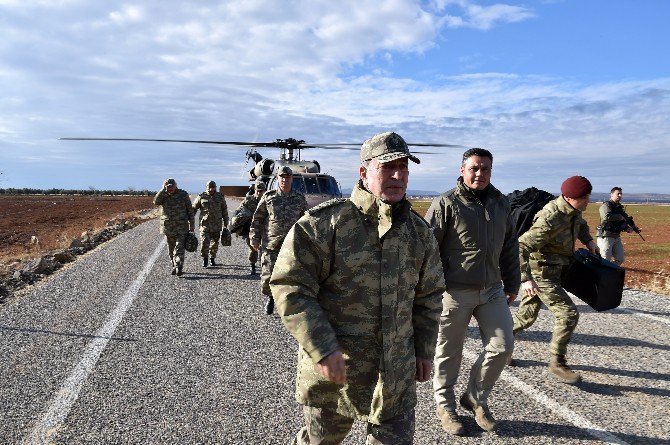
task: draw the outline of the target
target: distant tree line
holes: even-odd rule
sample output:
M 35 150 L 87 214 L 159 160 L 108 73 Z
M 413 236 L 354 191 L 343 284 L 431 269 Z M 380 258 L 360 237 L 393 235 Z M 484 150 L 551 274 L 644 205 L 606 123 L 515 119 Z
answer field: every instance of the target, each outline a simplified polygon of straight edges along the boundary
M 119 196 L 123 195 L 138 196 L 152 196 L 157 192 L 148 190 L 136 190 L 133 188 L 129 188 L 125 190 L 98 190 L 92 187 L 85 190 L 53 188 L 49 189 L 23 188 L 0 188 L 0 195 L 85 195 L 94 196 L 98 195 L 111 196 Z

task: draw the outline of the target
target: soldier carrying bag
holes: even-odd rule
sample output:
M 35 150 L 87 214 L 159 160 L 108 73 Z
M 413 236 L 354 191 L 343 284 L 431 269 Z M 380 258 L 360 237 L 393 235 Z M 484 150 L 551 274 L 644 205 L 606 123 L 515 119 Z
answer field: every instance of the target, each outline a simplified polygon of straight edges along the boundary
M 231 246 L 232 242 L 232 238 L 230 230 L 226 227 L 223 227 L 220 240 L 221 246 Z
M 616 264 L 591 253 L 586 249 L 581 248 L 573 253 L 574 260 L 564 274 L 561 281 L 564 288 L 586 303 L 596 311 L 604 311 L 618 307 L 621 302 L 624 283 L 625 270 Z

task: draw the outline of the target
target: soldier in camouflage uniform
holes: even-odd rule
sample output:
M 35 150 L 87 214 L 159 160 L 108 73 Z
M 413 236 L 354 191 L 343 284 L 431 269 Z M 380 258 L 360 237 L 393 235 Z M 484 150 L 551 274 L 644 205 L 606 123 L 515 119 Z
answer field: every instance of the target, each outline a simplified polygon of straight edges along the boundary
M 622 189 L 619 187 L 612 187 L 610 195 L 610 200 L 602 204 L 599 210 L 601 224 L 597 228 L 597 244 L 603 256 L 606 260 L 612 261 L 620 265 L 624 262 L 625 258 L 624 249 L 621 237 L 621 232 L 624 231 L 628 233 L 637 232 L 641 232 L 641 229 L 635 225 L 632 218 L 625 211 L 623 206 L 620 202 L 622 198 Z
M 216 266 L 215 260 L 217 252 L 222 229 L 222 221 L 224 226 L 228 226 L 228 211 L 225 196 L 216 190 L 216 185 L 215 181 L 208 181 L 206 185 L 206 191 L 198 195 L 193 204 L 194 212 L 200 211 L 200 216 L 199 220 L 201 240 L 201 252 L 203 259 L 203 267 L 208 267 L 208 257 L 211 266 Z
M 251 221 L 259 201 L 265 192 L 266 188 L 266 184 L 259 180 L 253 185 L 253 193 L 246 195 L 242 203 L 235 212 L 234 217 L 237 223 L 239 220 L 239 227 L 236 227 L 235 231 L 239 236 L 243 237 L 248 246 L 249 251 L 248 258 L 251 269 L 251 275 L 256 275 L 256 265 L 258 261 L 258 251 L 252 247 L 250 236 Z M 247 222 L 242 222 L 248 220 Z
M 189 195 L 186 191 L 177 188 L 177 183 L 172 177 L 164 181 L 163 188 L 154 196 L 154 204 L 161 206 L 160 229 L 161 233 L 165 234 L 167 239 L 168 249 L 172 265 L 172 275 L 176 275 L 180 276 L 183 274 L 184 256 L 185 253 L 184 244 L 187 232 L 193 232 L 195 223 L 194 214 Z
M 291 229 L 280 252 L 271 280 L 271 286 L 282 321 L 299 344 L 296 400 L 303 405 L 305 425 L 294 438 L 293 444 L 339 444 L 347 435 L 356 419 L 367 423 L 368 443 L 402 445 L 413 443 L 416 396 L 416 381 L 424 382 L 430 378 L 444 284 L 437 245 L 427 223 L 411 210 L 411 204 L 404 198 L 408 177 L 408 158 L 418 163 L 418 159 L 410 154 L 404 140 L 395 133 L 383 133 L 364 142 L 361 152 L 360 181 L 348 199 L 334 199 L 311 209 Z
M 589 228 L 582 216 L 588 205 L 592 187 L 587 178 L 580 176 L 573 176 L 564 181 L 561 187 L 562 195 L 544 206 L 534 217 L 532 227 L 519 238 L 520 262 L 522 284 L 521 289 L 522 300 L 517 311 L 513 316 L 515 334 L 531 326 L 536 320 L 541 304 L 544 303 L 555 316 L 555 323 L 550 345 L 551 360 L 548 367 L 550 375 L 562 382 L 572 384 L 579 382 L 582 378 L 579 374 L 571 370 L 566 361 L 567 346 L 578 322 L 579 314 L 576 306 L 561 284 L 561 277 L 573 260 L 573 253 L 577 238 L 593 253 L 600 253 L 590 234 Z
M 272 314 L 274 307 L 274 302 L 269 282 L 276 259 L 285 237 L 289 230 L 298 219 L 304 214 L 308 207 L 305 196 L 300 192 L 292 191 L 293 173 L 289 167 L 285 166 L 278 171 L 278 189 L 266 192 L 260 199 L 252 220 L 250 232 L 251 245 L 257 251 L 262 250 L 261 265 L 261 292 L 266 295 L 265 310 L 268 315 Z
M 496 421 L 489 410 L 487 399 L 513 351 L 513 322 L 508 305 L 516 298 L 520 284 L 518 240 L 510 214 L 510 205 L 506 197 L 490 183 L 493 159 L 490 151 L 480 148 L 472 148 L 463 153 L 460 177 L 456 187 L 434 199 L 426 215 L 439 245 L 447 291 L 443 296 L 443 307 L 435 359 L 434 394 L 437 405 L 437 414 L 445 431 L 455 435 L 465 435 L 465 429 L 456 412 L 456 400 L 454 390 L 461 365 L 464 343 L 469 323 L 472 317 L 476 318 L 484 347 L 471 369 L 468 385 L 460 400 L 461 406 L 474 414 L 476 423 L 484 430 L 491 431 L 496 428 Z

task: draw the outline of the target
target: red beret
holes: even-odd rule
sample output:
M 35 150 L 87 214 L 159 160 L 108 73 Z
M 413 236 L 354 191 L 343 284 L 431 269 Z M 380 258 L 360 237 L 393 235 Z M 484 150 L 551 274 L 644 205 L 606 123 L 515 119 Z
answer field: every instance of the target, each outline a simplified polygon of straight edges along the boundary
M 575 199 L 583 197 L 591 193 L 592 189 L 592 186 L 588 179 L 582 176 L 572 176 L 564 181 L 561 186 L 561 191 L 562 195 L 566 197 Z

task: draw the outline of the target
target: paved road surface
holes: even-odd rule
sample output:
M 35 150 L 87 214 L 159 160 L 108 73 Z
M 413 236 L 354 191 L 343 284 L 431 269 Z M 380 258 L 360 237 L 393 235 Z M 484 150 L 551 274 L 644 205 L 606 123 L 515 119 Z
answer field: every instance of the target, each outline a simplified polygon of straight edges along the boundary
M 185 276 L 171 277 L 167 251 L 155 220 L 133 229 L 87 255 L 36 287 L 31 293 L 0 306 L 0 443 L 56 443 L 60 444 L 157 443 L 285 444 L 301 425 L 301 410 L 293 401 L 296 343 L 284 330 L 277 316 L 264 316 L 257 278 L 248 275 L 245 244 L 235 236 L 232 247 L 224 249 L 221 267 L 202 269 L 198 254 L 188 254 Z M 579 388 L 548 381 L 546 373 L 547 347 L 553 317 L 544 309 L 536 325 L 519 339 L 515 355 L 523 366 L 506 370 L 492 395 L 491 409 L 501 423 L 497 435 L 481 432 L 470 417 L 465 417 L 470 436 L 452 439 L 443 434 L 435 417 L 430 384 L 420 384 L 416 444 L 546 444 L 563 443 L 670 444 L 670 298 L 626 290 L 622 308 L 600 314 L 579 303 L 582 316 L 569 352 L 570 363 L 585 376 Z M 475 324 L 469 329 L 464 366 L 470 366 L 480 345 Z M 345 443 L 364 444 L 364 426 L 358 422 Z M 465 386 L 462 376 L 458 390 Z

